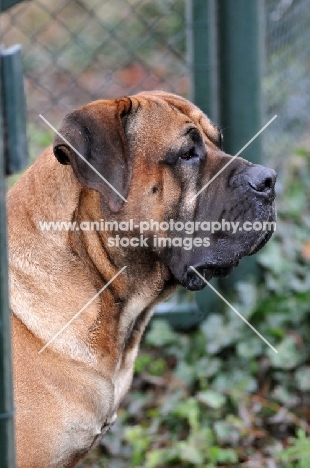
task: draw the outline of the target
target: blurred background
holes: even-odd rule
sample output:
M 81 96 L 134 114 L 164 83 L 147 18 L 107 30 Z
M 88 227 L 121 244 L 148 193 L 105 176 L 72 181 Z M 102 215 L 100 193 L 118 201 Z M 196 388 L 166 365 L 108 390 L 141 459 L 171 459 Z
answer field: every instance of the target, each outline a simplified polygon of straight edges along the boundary
M 310 277 L 309 273 L 310 255 L 310 117 L 310 0 L 220 1 L 187 0 L 33 0 L 23 2 L 1 14 L 2 47 L 21 43 L 26 102 L 28 143 L 31 163 L 50 142 L 54 134 L 39 117 L 41 113 L 57 128 L 67 112 L 96 99 L 106 99 L 150 89 L 161 89 L 176 93 L 195 101 L 221 126 L 228 142 L 228 150 L 237 151 L 277 113 L 277 118 L 243 156 L 254 161 L 259 160 L 278 171 L 278 231 L 256 259 L 259 268 L 252 276 L 249 271 L 228 281 L 227 299 L 280 351 L 275 355 L 224 303 L 214 302 L 210 291 L 197 296 L 180 292 L 172 301 L 176 309 L 167 314 L 167 306 L 158 311 L 144 339 L 137 362 L 133 387 L 119 411 L 118 421 L 100 445 L 80 467 L 145 468 L 284 467 L 308 468 L 310 457 L 310 344 Z M 234 148 L 230 135 L 239 133 L 238 112 L 231 111 L 229 103 L 235 100 L 241 109 L 249 109 L 248 125 Z M 238 66 L 244 74 L 242 83 L 231 78 L 231 54 L 226 57 L 230 44 L 234 44 Z M 236 43 L 239 31 L 228 32 L 233 21 L 248 25 Z M 256 83 L 253 102 L 246 93 L 247 83 Z M 243 55 L 244 47 L 253 47 L 253 54 Z M 20 175 L 16 174 L 8 179 L 11 186 Z M 209 79 L 217 66 L 222 73 Z M 243 65 L 251 61 L 255 57 L 252 69 Z M 187 313 L 194 301 L 193 316 Z M 205 54 L 209 55 L 205 63 L 199 59 Z M 211 19 L 219 20 L 219 28 Z
M 1 15 L 1 27 L 2 45 L 8 47 L 17 43 L 22 45 L 22 50 L 27 107 L 28 129 L 31 155 L 34 159 L 46 145 L 44 136 L 48 130 L 39 117 L 40 112 L 55 125 L 59 125 L 65 113 L 95 99 L 109 98 L 159 88 L 191 98 L 191 82 L 195 72 L 190 55 L 189 39 L 193 25 L 190 21 L 190 3 L 183 0 L 78 0 L 74 1 L 62 0 L 35 0 L 23 2 Z M 264 2 L 263 16 L 260 21 L 263 30 L 262 91 L 263 105 L 261 122 L 265 123 L 277 113 L 279 118 L 263 136 L 265 158 L 278 166 L 285 157 L 282 151 L 296 148 L 299 144 L 309 145 L 307 111 L 310 103 L 309 82 L 309 46 L 310 36 L 309 25 L 310 15 L 308 0 L 268 0 Z

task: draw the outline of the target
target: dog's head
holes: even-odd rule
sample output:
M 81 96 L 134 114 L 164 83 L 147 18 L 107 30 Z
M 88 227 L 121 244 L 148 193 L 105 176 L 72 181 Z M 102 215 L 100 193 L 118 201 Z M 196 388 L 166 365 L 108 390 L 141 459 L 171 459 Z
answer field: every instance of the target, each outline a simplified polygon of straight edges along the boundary
M 188 289 L 197 290 L 205 287 L 205 281 L 194 272 L 193 267 L 208 281 L 213 276 L 227 275 L 243 256 L 254 254 L 268 241 L 274 229 L 275 215 L 274 198 L 276 173 L 271 169 L 250 163 L 242 158 L 229 156 L 222 151 L 222 136 L 220 130 L 194 105 L 179 96 L 158 91 L 107 101 L 96 101 L 67 115 L 60 130 L 61 137 L 57 135 L 54 142 L 54 153 L 61 164 L 70 164 L 78 180 L 83 186 L 100 193 L 101 209 L 98 218 L 105 216 L 118 221 L 133 219 L 136 227 L 144 222 L 144 234 L 148 239 L 148 246 L 130 247 L 148 249 L 165 263 L 176 280 Z M 125 234 L 131 237 L 138 234 L 135 230 Z

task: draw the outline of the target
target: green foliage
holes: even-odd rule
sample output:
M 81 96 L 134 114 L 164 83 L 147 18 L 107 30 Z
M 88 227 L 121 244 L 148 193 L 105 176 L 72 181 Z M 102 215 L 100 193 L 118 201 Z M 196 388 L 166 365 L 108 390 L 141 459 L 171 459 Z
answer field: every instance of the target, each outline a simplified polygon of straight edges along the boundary
M 238 459 L 236 451 L 232 449 L 221 447 L 216 444 L 216 439 L 212 430 L 202 419 L 203 406 L 215 407 L 216 408 L 224 404 L 223 397 L 213 392 L 207 393 L 195 397 L 191 397 L 184 399 L 181 393 L 174 400 L 169 402 L 169 405 L 163 405 L 161 413 L 157 413 L 157 422 L 163 428 L 170 429 L 172 436 L 170 443 L 166 446 L 152 449 L 157 440 L 157 432 L 154 432 L 153 427 L 146 427 L 141 425 L 129 427 L 126 431 L 126 440 L 133 444 L 131 459 L 132 467 L 154 468 L 162 466 L 168 466 L 176 464 L 183 466 L 205 466 L 206 462 L 210 468 L 216 466 L 217 463 L 236 463 Z M 183 440 L 178 440 L 178 431 L 181 435 L 182 431 L 187 435 Z M 156 423 L 156 431 L 159 430 Z M 163 440 L 167 438 L 168 432 Z
M 278 455 L 278 460 L 285 462 L 285 468 L 309 468 L 310 450 L 310 439 L 306 435 L 305 431 L 299 429 L 297 432 L 297 438 L 293 440 L 291 447 L 284 450 Z
M 52 130 L 48 128 L 43 130 L 32 124 L 29 124 L 27 129 L 28 139 L 30 143 L 31 151 L 29 159 L 29 168 L 31 164 L 32 165 L 35 160 L 40 152 L 52 143 L 53 138 L 53 134 Z M 25 171 L 23 170 L 8 177 L 7 185 L 9 189 L 15 184 Z
M 161 358 L 155 359 L 153 359 L 150 355 L 146 354 L 142 354 L 136 359 L 135 366 L 135 370 L 137 374 L 139 374 L 143 372 L 147 372 L 151 375 L 156 376 L 160 376 L 165 373 L 166 369 L 166 364 L 165 360 Z

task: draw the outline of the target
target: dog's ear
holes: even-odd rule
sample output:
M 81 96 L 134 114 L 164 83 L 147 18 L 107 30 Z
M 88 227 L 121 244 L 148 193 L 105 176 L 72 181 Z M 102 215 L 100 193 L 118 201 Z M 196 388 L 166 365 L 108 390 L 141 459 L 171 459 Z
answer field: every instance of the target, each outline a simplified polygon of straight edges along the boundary
M 129 98 L 125 97 L 116 100 L 96 101 L 69 114 L 64 118 L 59 133 L 55 136 L 53 146 L 54 154 L 61 164 L 70 164 L 79 182 L 88 188 L 93 189 L 101 193 L 108 203 L 111 210 L 115 212 L 120 210 L 128 194 L 131 177 L 131 167 L 129 159 L 129 150 L 122 122 L 122 118 L 130 112 L 132 103 Z

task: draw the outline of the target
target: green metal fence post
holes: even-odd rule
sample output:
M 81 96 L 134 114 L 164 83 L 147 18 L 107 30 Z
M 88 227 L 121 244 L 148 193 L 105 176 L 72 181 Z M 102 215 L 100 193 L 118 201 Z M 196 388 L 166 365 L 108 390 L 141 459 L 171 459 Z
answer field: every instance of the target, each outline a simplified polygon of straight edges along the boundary
M 219 112 L 220 108 L 219 95 L 218 27 L 217 0 L 187 0 L 186 4 L 187 28 L 187 45 L 188 61 L 191 72 L 191 84 L 190 99 L 206 113 L 215 123 L 219 123 Z M 220 303 L 218 298 L 207 286 L 202 292 L 195 293 L 196 301 L 204 316 L 214 311 L 218 311 L 220 307 Z M 213 278 L 212 283 L 214 287 L 218 287 L 218 281 Z
M 263 23 L 262 10 L 263 2 L 259 0 L 221 0 L 218 4 L 219 26 L 219 50 L 220 82 L 219 86 L 220 100 L 220 122 L 224 130 L 224 140 L 225 150 L 231 154 L 237 153 L 261 128 L 262 103 L 261 94 L 262 39 L 261 28 Z M 258 164 L 261 160 L 261 138 L 257 138 L 244 152 L 241 156 Z
M 261 89 L 263 38 L 262 30 L 263 24 L 263 3 L 259 0 L 187 0 L 189 62 L 192 70 L 192 82 L 191 99 L 216 123 L 222 127 L 224 135 L 224 150 L 228 153 L 234 155 L 259 131 L 262 125 L 261 119 L 262 111 Z M 258 274 L 255 259 L 247 258 L 241 261 L 239 266 L 228 279 L 220 280 L 220 284 L 224 289 L 229 288 L 238 280 Z M 255 163 L 260 163 L 262 150 L 261 137 L 257 137 L 241 156 Z M 204 298 L 210 295 L 209 291 L 201 293 Z
M 0 50 L 1 70 L 1 76 L 2 82 L 1 87 L 3 102 L 5 145 L 4 149 L 5 153 L 5 167 L 7 175 L 16 173 L 24 168 L 28 157 L 28 150 L 26 124 L 26 110 L 23 79 L 23 73 L 21 49 L 21 45 L 14 45 L 7 49 Z
M 191 73 L 191 80 L 190 99 L 202 109 L 214 122 L 218 123 L 219 119 L 219 80 L 218 57 L 218 30 L 217 9 L 216 0 L 187 0 L 186 4 L 187 30 L 187 48 L 189 68 Z
M 228 153 L 234 155 L 262 128 L 262 105 L 261 92 L 263 37 L 262 31 L 263 23 L 263 2 L 259 0 L 222 0 L 218 2 L 219 48 L 219 57 L 220 79 L 219 87 L 220 103 L 220 123 L 224 131 L 224 150 Z M 224 289 L 229 288 L 238 280 L 256 276 L 258 272 L 257 264 L 254 257 L 243 259 L 238 267 L 229 278 L 219 281 Z M 262 137 L 260 136 L 240 155 L 254 163 L 260 163 L 262 156 Z
M 10 325 L 8 300 L 6 243 L 5 203 L 5 186 L 3 178 L 0 182 L 0 281 L 0 468 L 12 468 L 15 466 L 14 443 L 13 395 L 12 382 L 11 357 Z M 0 158 L 1 166 L 4 160 Z
M 7 256 L 6 227 L 5 202 L 6 194 L 6 188 L 4 174 L 4 166 L 2 128 L 2 112 L 0 112 L 0 131 L 1 135 L 0 142 L 0 468 L 15 468 L 14 435 L 13 400 L 12 380 L 10 326 L 9 306 L 8 297 L 8 279 Z M 1 95 L 0 98 L 0 111 L 2 107 L 1 104 Z

